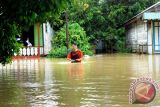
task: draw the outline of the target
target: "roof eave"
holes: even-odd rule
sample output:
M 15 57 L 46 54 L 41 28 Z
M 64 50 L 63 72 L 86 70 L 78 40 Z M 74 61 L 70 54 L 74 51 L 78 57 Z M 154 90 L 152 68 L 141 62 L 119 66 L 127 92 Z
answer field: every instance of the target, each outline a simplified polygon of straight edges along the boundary
M 135 16 L 128 20 L 124 23 L 125 26 L 133 22 L 134 22 L 135 19 L 140 19 L 138 18 L 142 17 L 143 13 L 158 5 L 160 4 L 160 2 L 157 2 L 157 3 L 144 10 Z M 132 20 L 133 20 L 133 21 L 132 22 Z

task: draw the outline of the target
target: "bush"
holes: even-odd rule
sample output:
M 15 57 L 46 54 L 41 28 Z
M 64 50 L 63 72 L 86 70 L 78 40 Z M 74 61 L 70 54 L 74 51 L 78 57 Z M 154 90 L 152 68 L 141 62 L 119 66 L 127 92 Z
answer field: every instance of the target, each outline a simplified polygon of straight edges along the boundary
M 86 33 L 82 27 L 77 23 L 75 23 L 69 22 L 68 26 L 69 30 L 69 45 L 71 48 L 71 43 L 76 42 L 78 46 L 78 47 L 84 54 L 91 55 L 93 54 L 91 50 L 90 51 L 91 46 L 88 41 L 89 41 L 89 37 L 86 36 Z M 52 40 L 52 48 L 54 48 L 50 51 L 49 56 L 50 57 L 66 57 L 67 53 L 66 42 L 66 25 L 65 25 L 59 30 L 61 31 L 56 32 L 55 35 Z
M 63 47 L 59 48 L 52 49 L 49 53 L 48 57 L 61 58 L 65 58 L 67 55 L 67 49 L 64 45 Z

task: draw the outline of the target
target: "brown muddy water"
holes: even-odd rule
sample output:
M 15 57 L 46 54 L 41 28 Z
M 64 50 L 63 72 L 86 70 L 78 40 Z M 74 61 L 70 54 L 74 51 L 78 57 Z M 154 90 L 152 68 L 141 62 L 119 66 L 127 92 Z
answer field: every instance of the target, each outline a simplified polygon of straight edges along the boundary
M 160 107 L 160 97 L 158 93 L 155 98 L 151 103 L 143 105 L 132 105 L 128 103 L 128 93 L 131 82 L 135 79 L 142 76 L 149 76 L 156 80 L 160 80 L 160 55 L 148 55 L 126 54 L 113 54 L 111 55 L 98 55 L 87 58 L 86 57 L 82 63 L 70 63 L 63 59 L 49 59 L 45 58 L 37 59 L 14 60 L 12 64 L 7 65 L 4 67 L 0 66 L 0 107 Z

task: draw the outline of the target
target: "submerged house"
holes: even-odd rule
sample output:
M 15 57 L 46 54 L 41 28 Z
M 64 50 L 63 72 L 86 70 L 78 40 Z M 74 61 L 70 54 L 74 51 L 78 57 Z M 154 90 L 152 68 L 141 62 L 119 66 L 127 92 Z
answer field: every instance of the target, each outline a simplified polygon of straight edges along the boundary
M 125 23 L 126 33 L 126 43 L 127 47 L 131 48 L 132 50 L 132 52 L 136 52 L 141 51 L 141 52 L 151 54 L 160 53 L 160 2 L 157 3 L 146 9 L 140 13 L 129 20 Z
M 15 53 L 15 58 L 28 57 L 37 57 L 44 56 L 48 54 L 52 47 L 51 41 L 54 34 L 54 32 L 50 24 L 48 22 L 46 23 L 41 24 L 39 23 L 35 24 L 32 26 L 26 31 L 22 33 L 23 34 L 16 39 L 18 40 L 24 45 L 23 48 L 20 49 L 19 55 L 16 55 Z

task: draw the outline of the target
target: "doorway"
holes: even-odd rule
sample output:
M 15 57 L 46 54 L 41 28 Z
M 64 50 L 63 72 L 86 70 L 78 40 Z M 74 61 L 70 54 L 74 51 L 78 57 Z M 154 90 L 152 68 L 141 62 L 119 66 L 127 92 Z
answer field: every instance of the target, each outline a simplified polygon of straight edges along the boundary
M 160 22 L 153 22 L 153 39 L 154 51 L 156 52 L 160 52 Z

